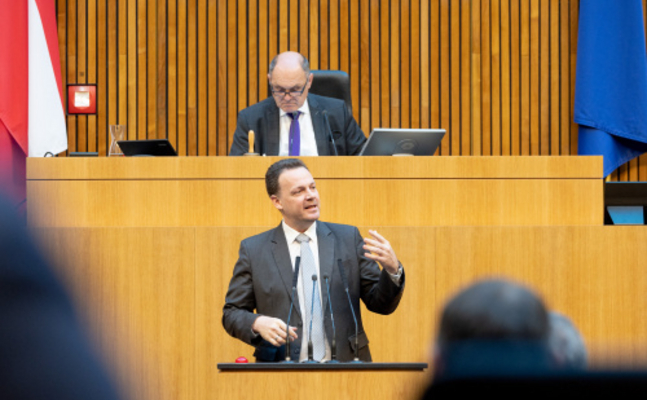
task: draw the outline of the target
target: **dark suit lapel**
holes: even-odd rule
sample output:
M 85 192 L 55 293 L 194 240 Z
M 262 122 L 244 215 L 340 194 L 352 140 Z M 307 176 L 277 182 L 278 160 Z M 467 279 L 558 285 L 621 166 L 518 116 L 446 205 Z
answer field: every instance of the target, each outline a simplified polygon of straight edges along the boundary
M 331 283 L 333 273 L 333 269 L 335 261 L 335 237 L 324 222 L 318 221 L 317 224 L 317 232 L 320 267 L 320 273 L 322 294 L 324 315 L 328 315 L 328 298 L 326 290 L 326 283 L 324 277 L 329 276 L 329 283 Z
M 291 297 L 292 293 L 292 287 L 291 287 L 293 275 L 292 265 L 287 244 L 282 226 L 280 225 L 274 229 L 272 241 L 272 250 L 275 266 L 287 292 Z M 298 294 L 295 294 L 294 305 L 294 311 L 301 317 L 298 296 Z
M 317 146 L 318 155 L 330 155 L 329 142 L 327 136 L 327 131 L 323 117 L 323 113 L 319 103 L 315 97 L 309 94 L 308 99 L 308 103 L 311 115 Z
M 265 115 L 265 120 L 267 132 L 266 143 L 266 149 L 265 153 L 268 155 L 279 155 L 280 137 L 279 114 L 279 110 L 272 98 L 272 106 L 269 107 L 269 109 Z

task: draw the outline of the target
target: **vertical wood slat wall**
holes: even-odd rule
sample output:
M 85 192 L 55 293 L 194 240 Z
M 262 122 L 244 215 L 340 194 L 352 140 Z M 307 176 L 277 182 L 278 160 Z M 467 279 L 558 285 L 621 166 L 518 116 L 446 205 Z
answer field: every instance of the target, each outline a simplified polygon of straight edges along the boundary
M 109 142 L 108 125 L 126 124 L 128 139 L 168 137 L 180 155 L 227 155 L 239 110 L 267 96 L 267 66 L 276 53 L 293 49 L 307 55 L 313 69 L 340 69 L 350 73 L 353 112 L 366 135 L 375 127 L 445 128 L 448 132 L 438 152 L 442 155 L 572 155 L 577 153 L 577 126 L 572 122 L 577 36 L 578 0 L 129 0 L 56 0 L 63 83 L 96 83 L 98 87 L 98 112 L 96 116 L 68 116 L 69 151 L 96 151 L 105 156 Z M 617 169 L 611 180 L 647 180 L 647 160 L 644 156 Z

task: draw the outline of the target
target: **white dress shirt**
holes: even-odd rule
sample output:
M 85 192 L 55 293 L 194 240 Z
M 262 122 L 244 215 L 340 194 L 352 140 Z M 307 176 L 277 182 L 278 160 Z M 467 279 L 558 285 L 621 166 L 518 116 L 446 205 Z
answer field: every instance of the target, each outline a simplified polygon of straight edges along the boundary
M 300 151 L 299 155 L 304 156 L 318 156 L 317 145 L 311 115 L 307 99 L 306 100 L 303 105 L 297 110 L 301 112 L 299 116 L 300 132 Z M 287 113 L 280 109 L 280 115 L 279 121 L 280 125 L 280 131 L 279 156 L 289 156 L 289 136 L 292 119 Z

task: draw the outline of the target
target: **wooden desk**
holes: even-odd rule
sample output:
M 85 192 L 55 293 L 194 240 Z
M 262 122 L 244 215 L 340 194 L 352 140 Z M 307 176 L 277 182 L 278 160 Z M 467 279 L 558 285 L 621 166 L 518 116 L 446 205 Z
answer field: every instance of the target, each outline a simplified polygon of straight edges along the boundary
M 603 225 L 602 157 L 303 157 L 318 184 L 322 203 L 322 220 L 365 226 L 452 226 Z M 265 191 L 264 176 L 267 169 L 279 157 L 209 157 L 111 158 L 29 158 L 27 168 L 28 214 L 31 226 L 111 226 L 115 227 L 216 226 L 270 226 L 278 224 L 281 215 L 272 207 Z

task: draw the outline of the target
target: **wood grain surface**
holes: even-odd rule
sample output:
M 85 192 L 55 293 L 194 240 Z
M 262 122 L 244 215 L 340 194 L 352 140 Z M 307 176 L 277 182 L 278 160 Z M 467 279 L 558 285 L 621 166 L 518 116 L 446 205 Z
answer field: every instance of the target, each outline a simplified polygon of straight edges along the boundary
M 240 240 L 272 227 L 131 228 L 39 228 L 35 231 L 72 294 L 81 315 L 128 399 L 241 399 L 259 395 L 271 399 L 285 397 L 283 390 L 306 395 L 304 385 L 312 389 L 308 398 L 357 398 L 358 394 L 378 399 L 414 399 L 431 372 L 422 373 L 249 373 L 219 373 L 216 366 L 220 362 L 232 362 L 241 355 L 252 359 L 253 348 L 228 336 L 220 324 L 225 295 L 237 256 Z M 390 241 L 406 271 L 406 288 L 399 308 L 390 316 L 378 316 L 361 307 L 375 362 L 428 362 L 433 346 L 439 312 L 450 296 L 473 280 L 491 277 L 504 277 L 528 285 L 542 297 L 549 308 L 568 315 L 580 329 L 587 345 L 592 368 L 620 366 L 634 368 L 647 366 L 647 297 L 647 279 L 643 272 L 647 251 L 647 228 L 638 227 L 376 227 Z M 370 227 L 359 227 L 364 236 Z
M 300 51 L 309 58 L 312 69 L 339 69 L 350 73 L 353 114 L 367 136 L 375 127 L 445 128 L 448 132 L 438 153 L 442 155 L 575 155 L 577 151 L 577 125 L 572 122 L 577 42 L 578 0 L 204 0 L 56 0 L 63 83 L 98 83 L 98 114 L 94 116 L 68 116 L 69 151 L 96 151 L 105 156 L 109 142 L 108 125 L 127 124 L 128 139 L 167 137 L 182 156 L 228 154 L 238 111 L 267 97 L 267 67 L 273 55 L 286 50 Z M 647 180 L 647 155 L 619 168 L 609 180 Z
M 317 182 L 322 204 L 322 219 L 360 225 L 424 226 L 461 225 L 603 225 L 603 186 L 600 157 L 357 157 L 323 158 L 312 157 L 305 159 Z M 277 157 L 239 158 L 216 157 L 137 158 L 110 158 L 28 159 L 28 216 L 32 226 L 158 226 L 253 226 L 278 224 L 281 215 L 272 207 L 265 191 L 264 174 Z

